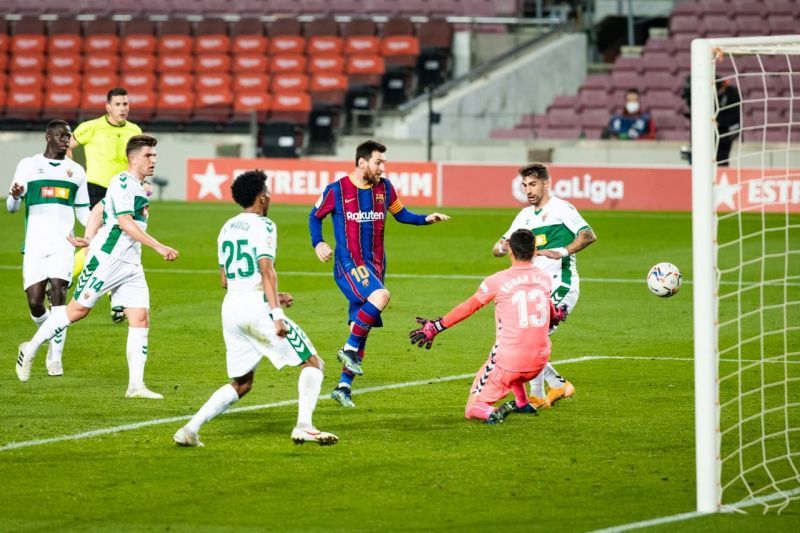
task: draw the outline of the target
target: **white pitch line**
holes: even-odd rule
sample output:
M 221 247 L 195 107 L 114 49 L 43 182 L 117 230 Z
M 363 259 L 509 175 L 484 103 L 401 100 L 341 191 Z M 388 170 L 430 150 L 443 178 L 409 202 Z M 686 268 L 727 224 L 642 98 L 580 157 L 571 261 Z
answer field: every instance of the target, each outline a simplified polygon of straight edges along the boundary
M 157 419 L 100 429 L 69 435 L 27 441 L 13 442 L 0 446 L 0 452 L 45 444 L 90 438 L 97 436 L 135 430 L 145 427 L 181 421 L 190 419 L 191 415 L 173 417 Z M 427 385 L 465 379 L 473 377 L 475 373 L 470 373 L 384 385 L 368 387 L 353 391 L 353 395 Z M 683 357 L 612 356 L 602 355 L 589 355 L 552 362 L 561 365 L 590 361 L 617 360 L 672 361 L 692 362 L 693 358 Z M 225 413 L 232 413 L 252 411 L 293 405 L 297 403 L 296 398 L 272 403 L 240 407 L 230 409 Z M 769 361 L 776 364 L 800 364 L 800 361 Z M 726 362 L 739 362 L 735 359 L 721 359 Z M 327 397 L 320 397 L 320 400 L 331 400 Z
M 589 533 L 617 533 L 688 520 L 704 516 L 711 516 L 717 513 L 709 513 L 694 511 L 661 517 L 637 522 L 629 523 L 593 531 Z M 767 495 L 744 500 L 736 504 L 724 506 L 722 512 L 730 512 L 768 503 L 772 501 L 791 498 L 800 495 L 800 488 L 790 490 L 777 492 Z

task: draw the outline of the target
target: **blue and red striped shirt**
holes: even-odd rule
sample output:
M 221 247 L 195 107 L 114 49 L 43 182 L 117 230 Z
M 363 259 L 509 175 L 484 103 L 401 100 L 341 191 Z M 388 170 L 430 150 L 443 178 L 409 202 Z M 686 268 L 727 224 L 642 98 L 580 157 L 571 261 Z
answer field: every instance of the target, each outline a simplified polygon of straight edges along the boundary
M 413 213 L 404 207 L 390 181 L 382 177 L 377 185 L 366 188 L 361 188 L 355 185 L 349 176 L 345 176 L 327 186 L 309 214 L 309 226 L 313 248 L 324 241 L 322 234 L 322 221 L 328 214 L 332 214 L 334 233 L 336 243 L 334 271 L 336 279 L 353 268 L 363 265 L 372 271 L 380 280 L 384 279 L 386 264 L 384 244 L 384 233 L 387 214 L 391 213 L 397 221 L 406 224 L 427 225 L 426 216 Z

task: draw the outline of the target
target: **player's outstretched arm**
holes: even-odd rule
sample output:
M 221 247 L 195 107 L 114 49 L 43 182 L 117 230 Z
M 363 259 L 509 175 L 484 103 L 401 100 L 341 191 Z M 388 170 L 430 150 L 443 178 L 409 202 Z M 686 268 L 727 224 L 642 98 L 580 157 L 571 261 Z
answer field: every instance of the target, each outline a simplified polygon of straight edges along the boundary
M 152 248 L 158 253 L 167 261 L 173 261 L 177 259 L 179 255 L 178 251 L 160 243 L 153 237 L 146 232 L 135 222 L 130 214 L 118 215 L 117 222 L 121 230 L 128 234 L 132 238 L 136 241 Z
M 447 215 L 439 213 L 432 213 L 427 215 L 425 219 L 428 224 L 434 224 L 440 222 L 446 221 L 451 218 Z
M 422 327 L 412 331 L 408 334 L 412 344 L 428 349 L 432 346 L 434 338 L 440 333 L 446 329 L 455 325 L 473 314 L 485 305 L 474 295 L 455 307 L 442 318 L 431 320 L 417 317 L 417 321 Z
M 535 253 L 537 255 L 542 255 L 554 259 L 558 259 L 575 254 L 582 250 L 597 240 L 596 236 L 591 228 L 585 228 L 578 233 L 573 241 L 565 247 L 542 250 L 537 249 Z

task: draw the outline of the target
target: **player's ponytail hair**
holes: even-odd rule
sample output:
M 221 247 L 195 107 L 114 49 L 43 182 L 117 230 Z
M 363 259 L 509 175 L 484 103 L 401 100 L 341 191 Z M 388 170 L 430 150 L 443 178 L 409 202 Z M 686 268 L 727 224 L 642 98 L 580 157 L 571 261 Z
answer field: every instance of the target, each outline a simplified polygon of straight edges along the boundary
M 511 234 L 509 241 L 509 245 L 515 259 L 519 261 L 531 261 L 535 251 L 535 238 L 533 234 L 530 230 L 520 229 Z
M 518 172 L 520 177 L 524 178 L 527 177 L 532 177 L 545 180 L 549 180 L 550 178 L 549 172 L 547 168 L 544 164 L 537 162 L 533 162 L 520 168 Z
M 144 147 L 154 147 L 158 144 L 156 138 L 149 135 L 135 135 L 128 140 L 126 147 L 126 156 L 129 158 L 135 152 Z

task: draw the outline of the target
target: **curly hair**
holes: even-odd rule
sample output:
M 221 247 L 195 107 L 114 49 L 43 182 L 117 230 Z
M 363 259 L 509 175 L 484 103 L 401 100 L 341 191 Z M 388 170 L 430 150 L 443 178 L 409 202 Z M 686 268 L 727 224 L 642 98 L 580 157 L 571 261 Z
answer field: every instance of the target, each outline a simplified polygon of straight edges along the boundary
M 231 186 L 232 195 L 235 202 L 245 209 L 253 206 L 258 195 L 268 191 L 266 183 L 267 176 L 263 170 L 253 169 L 245 172 L 237 176 L 234 180 Z

